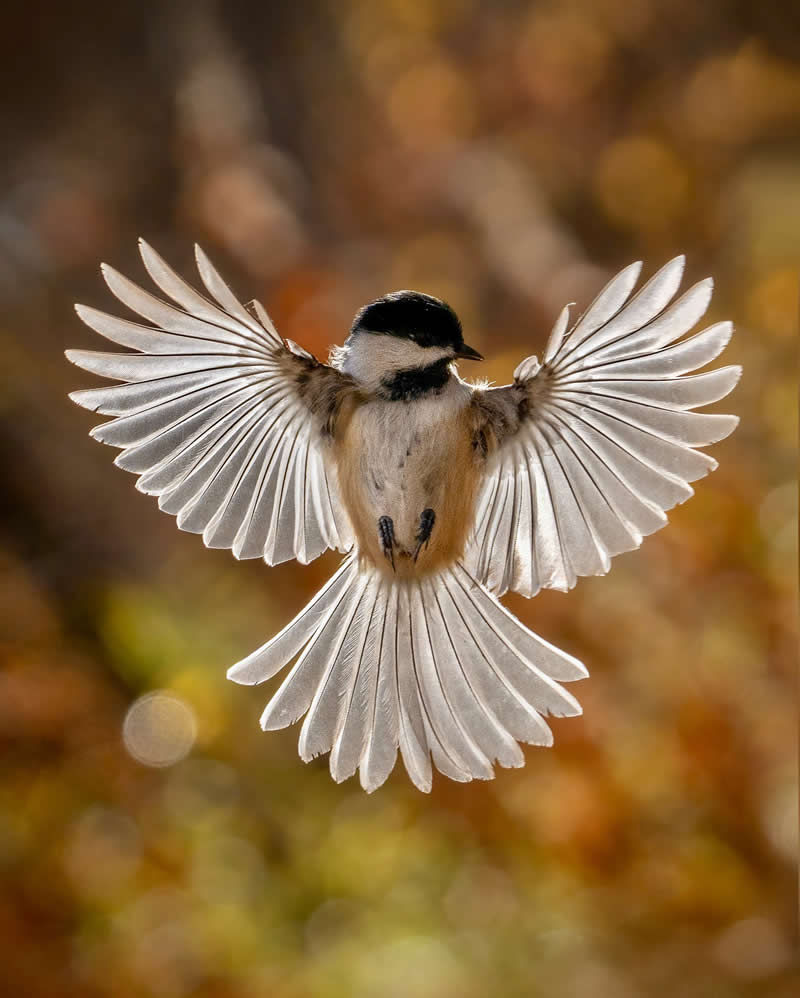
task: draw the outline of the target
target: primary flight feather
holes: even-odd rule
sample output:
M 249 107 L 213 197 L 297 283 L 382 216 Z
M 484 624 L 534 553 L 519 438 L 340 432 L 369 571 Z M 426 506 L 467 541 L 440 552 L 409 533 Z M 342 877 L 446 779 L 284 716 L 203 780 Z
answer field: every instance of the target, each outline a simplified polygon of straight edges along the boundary
M 701 281 L 676 298 L 685 261 L 676 257 L 633 295 L 641 264 L 631 265 L 614 278 L 570 329 L 568 308 L 555 323 L 543 357 L 522 360 L 510 385 L 489 388 L 462 381 L 453 365 L 457 359 L 483 359 L 464 342 L 458 317 L 445 303 L 419 292 L 395 291 L 359 310 L 344 346 L 333 350 L 329 366 L 279 336 L 260 303 L 242 306 L 198 247 L 197 265 L 206 296 L 186 284 L 144 240 L 139 243 L 145 267 L 164 298 L 155 297 L 104 264 L 102 273 L 112 293 L 148 325 L 76 305 L 80 318 L 103 337 L 136 353 L 66 351 L 72 363 L 121 384 L 74 393 L 74 402 L 113 418 L 90 431 L 96 439 L 121 449 L 114 463 L 138 475 L 137 486 L 210 547 L 228 547 L 237 558 L 262 557 L 271 565 L 293 558 L 307 564 L 330 547 L 347 554 L 338 572 L 286 628 L 227 673 L 244 685 L 263 682 L 297 659 L 261 716 L 263 729 L 282 728 L 305 715 L 298 746 L 303 760 L 328 751 L 332 776 L 341 781 L 359 771 L 362 786 L 371 792 L 388 778 L 399 750 L 410 778 L 423 791 L 431 788 L 432 766 L 456 781 L 492 778 L 494 763 L 513 768 L 525 762 L 518 742 L 549 745 L 553 739 L 544 715 L 578 715 L 581 707 L 560 683 L 586 677 L 584 665 L 532 633 L 497 601 L 510 588 L 530 597 L 543 587 L 569 590 L 579 576 L 605 574 L 614 555 L 632 549 L 667 522 L 665 511 L 692 495 L 691 483 L 717 466 L 699 447 L 721 440 L 736 427 L 737 417 L 691 411 L 727 396 L 741 375 L 737 366 L 691 375 L 719 355 L 731 337 L 727 321 L 685 338 L 708 308 L 713 282 Z

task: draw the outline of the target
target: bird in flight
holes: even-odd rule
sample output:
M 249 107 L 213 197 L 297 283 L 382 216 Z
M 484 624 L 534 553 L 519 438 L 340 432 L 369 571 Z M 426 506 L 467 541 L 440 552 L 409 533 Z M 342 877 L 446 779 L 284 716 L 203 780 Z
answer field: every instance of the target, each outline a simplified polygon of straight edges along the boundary
M 298 746 L 304 761 L 328 752 L 331 774 L 338 782 L 358 773 L 368 792 L 384 783 L 400 754 L 411 781 L 423 792 L 432 788 L 432 765 L 455 781 L 492 778 L 495 766 L 522 767 L 521 743 L 551 745 L 546 715 L 578 715 L 582 708 L 561 684 L 588 676 L 583 664 L 530 631 L 498 602 L 508 589 L 530 597 L 544 587 L 568 591 L 580 576 L 606 574 L 613 555 L 634 549 L 668 521 L 664 512 L 693 495 L 690 484 L 717 467 L 699 448 L 725 438 L 739 422 L 735 416 L 692 412 L 729 394 L 741 374 L 734 365 L 692 375 L 719 355 L 731 338 L 732 324 L 722 321 L 686 338 L 708 307 L 713 281 L 702 280 L 677 297 L 684 259 L 670 261 L 634 295 L 641 264 L 621 270 L 572 326 L 567 306 L 558 317 L 542 357 L 522 360 L 508 385 L 493 387 L 461 380 L 454 363 L 483 358 L 463 340 L 461 324 L 450 306 L 427 294 L 404 290 L 385 295 L 359 310 L 344 345 L 333 349 L 328 365 L 278 333 L 260 303 L 241 304 L 198 246 L 195 257 L 205 294 L 188 285 L 144 240 L 139 245 L 145 267 L 162 296 L 154 297 L 105 264 L 101 271 L 112 293 L 147 324 L 77 305 L 79 318 L 103 337 L 134 352 L 66 351 L 73 364 L 119 384 L 71 393 L 77 404 L 112 418 L 90 431 L 95 439 L 121 449 L 114 463 L 139 476 L 135 485 L 212 548 L 230 548 L 235 557 L 308 563 L 331 547 L 346 555 L 330 581 L 282 631 L 227 672 L 239 684 L 261 684 L 296 659 L 260 718 L 264 730 L 286 727 L 305 715 Z

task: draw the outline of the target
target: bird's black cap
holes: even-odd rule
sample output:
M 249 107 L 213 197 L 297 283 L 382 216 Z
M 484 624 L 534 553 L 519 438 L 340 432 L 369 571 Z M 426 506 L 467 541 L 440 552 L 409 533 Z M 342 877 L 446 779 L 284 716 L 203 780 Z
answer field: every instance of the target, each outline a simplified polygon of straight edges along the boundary
M 410 339 L 422 347 L 451 347 L 457 356 L 482 359 L 480 354 L 464 344 L 461 324 L 455 312 L 448 304 L 437 298 L 417 291 L 402 290 L 390 293 L 366 305 L 356 314 L 351 330 L 351 335 L 361 330 Z

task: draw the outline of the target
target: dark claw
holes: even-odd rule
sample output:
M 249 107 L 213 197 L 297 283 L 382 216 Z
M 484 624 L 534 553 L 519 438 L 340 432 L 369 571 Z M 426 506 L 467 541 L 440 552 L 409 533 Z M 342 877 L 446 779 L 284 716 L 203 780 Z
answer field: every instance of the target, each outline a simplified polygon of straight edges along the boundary
M 393 525 L 392 519 L 387 516 L 381 516 L 378 521 L 378 529 L 384 556 L 390 561 L 393 571 L 395 570 L 394 554 L 393 551 L 395 544 Z
M 416 561 L 423 545 L 427 548 L 435 522 L 436 516 L 434 510 L 430 508 L 426 508 L 421 512 L 419 523 L 419 528 L 416 537 L 417 545 L 413 555 L 413 560 Z

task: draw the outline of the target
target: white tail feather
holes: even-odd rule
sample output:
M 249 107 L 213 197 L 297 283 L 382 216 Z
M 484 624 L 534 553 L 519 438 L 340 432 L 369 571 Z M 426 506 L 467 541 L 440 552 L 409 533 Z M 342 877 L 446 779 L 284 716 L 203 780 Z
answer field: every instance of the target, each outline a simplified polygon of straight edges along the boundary
M 418 580 L 388 580 L 378 572 L 364 571 L 352 555 L 300 614 L 274 638 L 228 671 L 229 678 L 250 685 L 269 679 L 299 654 L 299 658 L 265 709 L 261 722 L 264 729 L 284 728 L 305 714 L 298 748 L 304 761 L 330 751 L 330 772 L 338 782 L 360 770 L 361 785 L 369 792 L 383 784 L 395 765 L 398 748 L 411 781 L 424 792 L 431 790 L 432 761 L 442 773 L 459 782 L 493 778 L 493 764 L 517 768 L 525 763 L 518 741 L 542 745 L 552 744 L 552 734 L 542 715 L 575 715 L 581 712 L 577 701 L 556 682 L 586 677 L 583 665 L 530 632 L 460 565 Z

